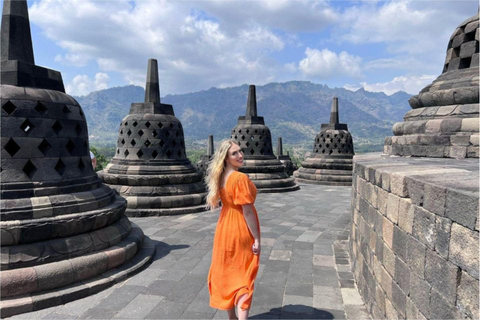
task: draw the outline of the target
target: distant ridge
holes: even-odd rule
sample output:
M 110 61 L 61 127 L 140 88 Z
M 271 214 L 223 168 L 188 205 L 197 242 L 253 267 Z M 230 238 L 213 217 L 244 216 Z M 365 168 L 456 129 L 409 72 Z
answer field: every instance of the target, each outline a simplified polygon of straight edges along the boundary
M 322 123 L 328 123 L 332 97 L 336 95 L 339 99 L 340 121 L 347 124 L 355 140 L 360 139 L 382 143 L 385 136 L 391 135 L 391 128 L 394 123 L 402 120 L 403 115 L 410 109 L 408 102 L 409 94 L 401 91 L 389 96 L 382 93 L 369 92 L 362 89 L 352 91 L 342 88 L 330 88 L 325 85 L 302 81 L 291 81 L 283 83 L 271 83 L 257 87 L 258 114 L 264 117 L 274 137 L 282 136 L 285 143 L 309 142 L 313 140 Z M 161 98 L 163 103 L 173 104 L 176 116 L 181 119 L 187 140 L 206 140 L 209 134 L 213 134 L 216 141 L 229 137 L 231 128 L 236 124 L 238 116 L 244 115 L 248 89 L 248 84 L 235 87 L 215 88 L 187 94 L 169 95 Z M 86 96 L 76 98 L 83 108 L 87 118 L 89 129 L 93 141 L 116 142 L 118 129 L 121 119 L 128 114 L 131 102 L 140 102 L 144 100 L 144 88 L 137 86 L 128 86 L 111 88 L 91 93 Z

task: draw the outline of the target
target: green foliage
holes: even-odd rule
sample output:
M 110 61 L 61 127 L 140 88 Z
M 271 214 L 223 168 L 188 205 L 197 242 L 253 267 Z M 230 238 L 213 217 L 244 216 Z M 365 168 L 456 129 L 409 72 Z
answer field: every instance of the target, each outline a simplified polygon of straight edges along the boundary
M 204 149 L 190 149 L 188 150 L 187 151 L 187 156 L 188 158 L 194 166 L 199 160 L 200 160 L 201 156 L 206 154 L 206 150 Z
M 92 146 L 90 146 L 90 150 L 95 156 L 97 160 L 97 166 L 95 170 L 96 171 L 100 171 L 104 169 L 109 162 L 113 156 L 115 151 L 115 147 L 105 148 L 101 148 L 97 149 L 96 147 Z

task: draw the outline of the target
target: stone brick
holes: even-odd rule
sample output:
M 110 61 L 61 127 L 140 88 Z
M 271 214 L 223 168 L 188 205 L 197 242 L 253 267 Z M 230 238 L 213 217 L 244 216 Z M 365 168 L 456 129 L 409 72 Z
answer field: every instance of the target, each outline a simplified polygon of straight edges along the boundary
M 445 212 L 446 201 L 446 197 L 447 193 L 446 188 L 430 184 L 425 184 L 424 195 L 424 200 L 423 207 L 427 210 L 437 215 L 444 216 Z
M 464 132 L 479 132 L 480 120 L 479 118 L 464 118 L 466 119 L 461 119 L 461 130 Z
M 385 293 L 379 285 L 376 286 L 375 295 L 375 301 L 382 315 L 382 318 L 386 317 L 385 316 L 385 302 L 386 296 L 385 298 Z
M 457 135 L 452 135 L 450 138 L 451 145 L 460 146 L 468 146 L 470 143 L 470 136 L 466 136 L 462 135 L 463 136 Z
M 413 302 L 408 296 L 406 299 L 406 319 L 426 319 L 420 312 Z
M 392 298 L 392 281 L 393 281 L 391 276 L 385 268 L 382 268 L 382 280 L 381 285 L 383 289 L 385 292 L 386 296 L 390 299 Z
M 388 196 L 389 194 L 388 192 L 381 188 L 378 188 L 377 193 L 377 204 L 379 212 L 383 215 L 386 215 L 387 211 Z
M 70 284 L 74 281 L 74 273 L 70 261 L 65 260 L 58 262 L 36 266 L 34 268 L 37 274 L 39 290 L 46 290 L 63 286 Z
M 472 145 L 477 146 L 479 145 L 480 139 L 480 135 L 476 134 L 470 136 L 470 141 L 469 141 Z
M 37 276 L 35 270 L 32 268 L 20 268 L 22 269 L 10 270 L 6 270 L 2 271 L 1 278 L 1 297 L 20 295 L 36 291 L 38 289 L 37 284 Z
M 400 198 L 399 202 L 398 221 L 398 225 L 401 229 L 410 234 L 412 234 L 414 217 L 414 207 L 413 207 L 410 199 L 406 198 Z
M 388 299 L 385 300 L 386 312 L 386 318 L 389 320 L 395 320 L 399 319 L 399 315 L 397 311 L 395 309 L 392 303 L 389 299 Z
M 441 128 L 442 120 L 436 119 L 434 120 L 428 120 L 426 124 L 425 132 L 428 133 L 439 133 L 441 132 Z
M 460 319 L 461 317 L 459 313 L 453 304 L 451 304 L 440 295 L 436 290 L 432 289 L 430 301 L 431 319 Z
M 441 125 L 441 132 L 448 133 L 454 133 L 460 131 L 462 124 L 462 119 L 454 118 L 452 119 L 443 119 Z
M 392 172 L 390 178 L 390 187 L 391 193 L 392 193 L 401 197 L 406 197 L 408 196 L 408 192 L 405 174 L 397 172 Z
M 475 279 L 462 270 L 460 283 L 457 290 L 457 307 L 460 312 L 468 318 L 475 319 L 480 319 L 479 310 L 479 282 Z
M 424 183 L 421 181 L 416 179 L 408 178 L 407 180 L 406 178 L 409 197 L 411 199 L 412 203 L 418 206 L 423 206 L 424 196 Z
M 410 281 L 410 297 L 413 302 L 420 311 L 428 318 L 430 318 L 430 298 L 431 286 L 425 281 L 415 275 L 411 274 Z
M 460 275 L 460 269 L 456 266 L 442 258 L 433 251 L 427 249 L 425 272 L 425 278 L 435 290 L 436 290 L 448 301 L 453 305 L 455 303 L 457 282 L 458 282 Z
M 407 242 L 407 263 L 413 273 L 418 277 L 424 279 L 425 264 L 426 250 L 426 246 L 421 243 L 412 237 L 408 237 Z
M 444 259 L 448 259 L 448 253 L 452 221 L 448 218 L 436 217 L 436 230 L 437 236 L 435 244 L 435 249 Z
M 392 302 L 395 308 L 402 318 L 404 318 L 406 313 L 406 296 L 405 294 L 398 285 L 394 282 L 392 284 Z
M 404 293 L 407 295 L 409 294 L 410 276 L 410 271 L 407 265 L 401 260 L 397 258 L 396 257 L 395 268 L 395 272 L 394 279 L 398 284 Z
M 478 213 L 478 195 L 470 194 L 459 192 L 455 190 L 450 189 L 447 191 L 446 204 L 446 217 L 450 218 L 451 220 L 469 228 L 473 230 L 474 229 Z
M 395 195 L 390 193 L 389 195 L 388 193 L 387 212 L 387 216 L 390 220 L 391 221 L 396 224 L 398 222 L 398 218 L 399 204 L 400 197 L 396 196 Z
M 389 249 L 389 247 L 385 245 L 383 251 L 383 263 L 385 268 L 390 274 L 393 277 L 395 273 L 395 255 L 391 249 Z
M 384 242 L 390 247 L 388 248 L 393 248 L 393 224 L 391 221 L 384 217 L 382 221 L 382 229 L 383 227 L 382 235 Z
M 428 247 L 433 250 L 436 239 L 436 226 L 435 215 L 434 215 L 420 207 L 414 206 L 415 213 L 413 229 L 413 234 L 415 237 L 417 239 Z
M 407 249 L 407 234 L 401 229 L 396 226 L 394 226 L 393 233 L 393 252 L 400 258 L 404 261 L 406 261 Z
M 461 159 L 466 157 L 467 151 L 467 147 L 461 146 L 452 146 L 449 148 L 449 152 L 448 156 L 452 158 L 456 158 Z
M 480 148 L 477 146 L 470 146 L 468 147 L 467 148 L 467 158 L 479 158 L 480 154 Z
M 452 224 L 449 250 L 449 260 L 460 267 L 472 276 L 477 279 L 479 278 L 479 233 L 466 228 L 458 224 L 454 223 Z

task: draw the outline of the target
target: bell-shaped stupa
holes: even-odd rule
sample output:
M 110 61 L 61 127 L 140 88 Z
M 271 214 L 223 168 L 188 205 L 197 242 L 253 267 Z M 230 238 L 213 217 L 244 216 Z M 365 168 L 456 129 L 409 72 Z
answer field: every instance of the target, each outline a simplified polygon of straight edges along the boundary
M 208 167 L 209 164 L 214 154 L 214 144 L 213 135 L 209 135 L 208 140 L 207 150 L 207 154 L 201 156 L 200 160 L 196 163 L 196 167 L 205 174 L 206 174 Z
M 1 30 L 1 62 L 0 93 L 1 115 L 1 198 L 0 202 L 1 262 L 1 297 L 0 308 L 2 317 L 36 310 L 60 304 L 95 293 L 122 279 L 146 263 L 153 254 L 155 247 L 143 245 L 144 238 L 142 230 L 132 224 L 124 214 L 126 203 L 116 192 L 103 184 L 94 171 L 91 163 L 86 120 L 81 107 L 75 99 L 65 93 L 62 77 L 59 72 L 35 65 L 26 0 L 4 0 Z
M 248 94 L 246 115 L 238 117 L 238 124 L 232 129 L 231 138 L 237 141 L 244 152 L 244 164 L 239 170 L 247 174 L 252 181 L 253 181 L 259 192 L 284 192 L 297 190 L 300 187 L 295 183 L 294 179 L 288 176 L 285 166 L 276 158 L 273 152 L 271 134 L 269 128 L 265 125 L 264 118 L 257 115 L 256 89 L 254 85 L 250 85 Z
M 412 108 L 404 117 L 404 122 L 396 123 L 393 127 L 394 136 L 385 138 L 384 152 L 388 154 L 404 156 L 435 157 L 468 158 L 479 158 L 479 140 L 478 135 L 479 127 L 479 13 L 466 20 L 457 27 L 449 40 L 443 72 L 434 82 L 421 90 L 419 94 L 410 98 L 409 103 Z
M 295 178 L 300 182 L 329 185 L 351 185 L 352 181 L 352 161 L 354 154 L 354 148 L 351 134 L 348 131 L 347 124 L 343 124 L 339 123 L 338 103 L 338 98 L 334 96 L 330 117 L 330 123 L 326 124 L 322 124 L 320 132 L 316 135 L 314 143 L 313 154 L 311 157 L 307 157 L 301 164 L 301 168 L 294 173 Z
M 145 98 L 145 103 L 132 103 L 129 114 L 123 119 L 120 125 L 116 154 L 107 166 L 99 175 L 105 183 L 116 190 L 127 199 L 127 206 L 126 215 L 131 216 L 150 216 L 173 215 L 197 212 L 205 210 L 205 202 L 206 190 L 202 178 L 202 173 L 195 168 L 186 156 L 183 127 L 180 121 L 175 117 L 172 105 L 160 103 L 160 95 L 157 60 L 151 58 L 148 63 L 148 68 Z
M 292 176 L 294 171 L 298 169 L 294 163 L 292 161 L 289 154 L 283 154 L 283 142 L 281 137 L 279 137 L 277 141 L 277 159 L 286 167 L 286 171 L 289 176 Z

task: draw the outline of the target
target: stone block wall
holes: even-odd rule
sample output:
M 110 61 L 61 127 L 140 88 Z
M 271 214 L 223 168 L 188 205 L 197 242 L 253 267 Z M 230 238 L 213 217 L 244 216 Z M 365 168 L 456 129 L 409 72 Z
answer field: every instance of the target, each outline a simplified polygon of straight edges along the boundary
M 353 222 L 350 240 L 350 251 L 354 276 L 368 310 L 375 319 L 479 319 L 479 227 L 478 160 L 466 159 L 461 161 L 449 159 L 403 158 L 377 154 L 356 157 L 353 171 L 352 202 Z

